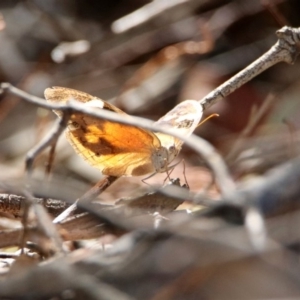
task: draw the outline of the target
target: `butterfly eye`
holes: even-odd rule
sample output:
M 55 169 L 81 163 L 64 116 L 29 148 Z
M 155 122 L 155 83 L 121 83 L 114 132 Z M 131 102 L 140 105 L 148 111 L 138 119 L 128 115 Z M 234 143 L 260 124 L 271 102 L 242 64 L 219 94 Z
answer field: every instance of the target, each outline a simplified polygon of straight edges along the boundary
M 73 121 L 69 123 L 69 129 L 71 130 L 75 130 L 80 128 L 80 125 L 76 122 Z

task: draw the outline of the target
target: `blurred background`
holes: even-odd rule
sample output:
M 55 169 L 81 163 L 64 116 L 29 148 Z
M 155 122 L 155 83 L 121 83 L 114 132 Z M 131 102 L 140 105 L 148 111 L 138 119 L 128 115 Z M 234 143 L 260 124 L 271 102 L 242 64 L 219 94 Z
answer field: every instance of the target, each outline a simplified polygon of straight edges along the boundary
M 0 81 L 10 83 L 36 96 L 43 97 L 44 89 L 51 86 L 62 86 L 81 90 L 111 102 L 128 113 L 156 120 L 181 101 L 188 99 L 200 99 L 219 85 L 267 51 L 277 40 L 275 32 L 284 25 L 299 26 L 300 2 L 295 0 L 254 1 L 238 0 L 227 1 L 217 0 L 164 1 L 124 0 L 50 1 L 32 0 L 23 1 L 1 0 L 0 5 Z M 196 133 L 211 142 L 225 158 L 235 178 L 242 178 L 250 174 L 259 174 L 297 154 L 298 129 L 300 125 L 298 97 L 300 70 L 298 61 L 294 66 L 279 64 L 258 76 L 224 100 L 211 107 L 205 114 L 218 113 L 220 117 L 212 119 L 197 129 Z M 24 160 L 26 154 L 49 130 L 55 117 L 53 113 L 33 106 L 7 93 L 0 98 L 0 165 L 1 169 L 0 180 L 19 179 L 24 175 Z M 78 156 L 61 136 L 54 162 L 54 173 L 65 182 L 72 182 L 80 194 L 101 177 L 99 171 L 90 167 Z M 211 176 L 200 157 L 185 146 L 180 157 L 185 159 L 185 174 L 192 190 L 200 190 L 210 182 Z M 131 190 L 133 186 L 140 186 L 140 178 L 125 178 L 111 197 L 113 199 Z M 43 176 L 48 153 L 47 151 L 36 161 L 35 177 Z M 183 165 L 179 164 L 171 176 L 183 178 Z M 149 182 L 162 184 L 165 174 L 154 176 Z
M 236 195 L 244 188 L 240 206 L 226 203 L 218 207 L 214 198 L 220 197 L 209 169 L 199 155 L 184 145 L 179 160 L 184 159 L 170 175 L 185 184 L 185 176 L 192 192 L 209 191 L 204 195 L 209 204 L 206 210 L 196 209 L 190 214 L 184 210 L 172 212 L 165 217 L 150 215 L 146 210 L 137 221 L 121 216 L 108 219 L 110 224 L 117 227 L 127 222 L 126 235 L 118 239 L 110 253 L 104 246 L 105 238 L 97 240 L 93 248 L 81 241 L 64 245 L 69 252 L 62 257 L 55 252 L 48 252 L 49 256 L 40 255 L 29 264 L 18 254 L 8 258 L 0 251 L 0 299 L 212 299 L 300 299 L 299 232 L 299 192 L 298 163 L 284 164 L 300 154 L 299 116 L 300 72 L 299 59 L 294 65 L 278 64 L 260 75 L 205 112 L 205 116 L 215 113 L 220 114 L 196 129 L 195 133 L 212 143 L 221 154 L 238 186 Z M 33 95 L 43 97 L 44 88 L 55 86 L 74 88 L 94 95 L 112 103 L 130 114 L 156 120 L 185 99 L 200 99 L 270 49 L 277 42 L 276 31 L 284 25 L 299 27 L 300 1 L 292 0 L 103 0 L 46 0 L 0 0 L 0 82 L 8 82 Z M 23 179 L 26 153 L 36 145 L 50 130 L 56 117 L 52 112 L 36 107 L 10 94 L 0 94 L 0 194 L 11 192 L 4 184 L 17 185 Z M 35 196 L 50 196 L 54 198 L 75 200 L 101 179 L 101 174 L 77 156 L 63 136 L 58 141 L 51 177 L 55 188 L 47 185 L 45 170 L 49 153 L 48 149 L 35 160 L 33 177 L 37 180 L 37 186 L 31 186 Z M 113 201 L 133 194 L 141 187 L 148 187 L 138 178 L 122 178 L 99 196 L 102 201 Z M 1 242 L 7 229 L 19 228 L 23 237 L 23 226 L 4 224 L 0 216 Z M 162 185 L 167 175 L 159 174 L 146 181 L 151 185 Z M 96 297 L 76 297 L 71 292 L 85 289 L 86 293 Z M 122 292 L 124 297 L 108 297 L 106 291 Z M 97 219 L 96 227 L 105 231 L 106 223 Z M 276 172 L 268 170 L 278 166 L 283 168 Z M 79 228 L 71 225 L 70 232 Z M 90 225 L 84 223 L 83 231 Z

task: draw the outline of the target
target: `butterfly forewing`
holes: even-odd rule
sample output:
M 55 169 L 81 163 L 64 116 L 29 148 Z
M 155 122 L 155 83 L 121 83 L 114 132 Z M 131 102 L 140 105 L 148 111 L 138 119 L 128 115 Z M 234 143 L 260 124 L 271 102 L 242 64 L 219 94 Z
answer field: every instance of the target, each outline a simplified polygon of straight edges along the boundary
M 152 165 L 151 159 L 152 153 L 161 146 L 158 138 L 152 132 L 136 127 L 117 123 L 84 115 L 85 114 L 76 113 L 71 116 L 67 132 L 67 138 L 77 153 L 93 166 L 101 170 L 103 174 L 115 176 L 130 175 L 143 175 L 155 171 Z M 49 102 L 64 103 L 71 99 L 84 103 L 90 107 L 105 109 L 121 114 L 125 114 L 124 112 L 112 105 L 98 98 L 76 90 L 59 87 L 47 88 L 45 92 L 45 97 Z
M 160 126 L 162 128 L 166 128 L 174 130 L 178 133 L 186 137 L 190 136 L 193 132 L 199 123 L 201 119 L 203 113 L 203 109 L 201 104 L 194 100 L 186 100 L 181 103 L 175 107 L 165 115 L 153 124 Z M 161 142 L 162 146 L 167 147 L 167 148 L 173 146 L 179 151 L 183 143 L 182 141 L 169 135 L 158 133 L 156 133 Z

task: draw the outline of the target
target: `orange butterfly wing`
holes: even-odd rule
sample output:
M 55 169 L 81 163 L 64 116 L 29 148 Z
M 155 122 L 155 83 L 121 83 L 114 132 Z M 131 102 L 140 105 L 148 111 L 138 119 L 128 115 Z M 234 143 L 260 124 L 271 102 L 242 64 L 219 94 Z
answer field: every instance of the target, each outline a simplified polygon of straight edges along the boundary
M 93 166 L 101 170 L 103 174 L 113 176 L 132 175 L 137 176 L 146 174 L 155 171 L 152 161 L 152 154 L 161 147 L 159 139 L 151 132 L 137 127 L 125 125 L 91 117 L 83 114 L 73 114 L 70 119 L 67 132 L 67 138 L 77 153 Z M 125 114 L 124 112 L 112 105 L 88 94 L 71 89 L 59 87 L 45 89 L 45 97 L 49 102 L 62 103 L 67 102 L 70 98 L 85 103 L 93 103 L 93 107 L 98 102 L 97 109 L 102 108 L 121 114 Z

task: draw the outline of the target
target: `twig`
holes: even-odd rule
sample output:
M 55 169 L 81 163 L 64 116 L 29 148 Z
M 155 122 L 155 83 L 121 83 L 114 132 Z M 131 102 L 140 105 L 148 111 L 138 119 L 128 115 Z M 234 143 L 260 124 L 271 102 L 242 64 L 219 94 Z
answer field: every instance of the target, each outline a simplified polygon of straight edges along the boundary
M 25 197 L 24 206 L 23 212 L 21 220 L 23 227 L 22 233 L 19 246 L 20 246 L 21 250 L 21 254 L 24 254 L 26 241 L 27 240 L 28 232 L 28 227 L 29 211 L 31 204 L 32 204 L 30 200 Z
M 58 138 L 65 128 L 66 127 L 69 116 L 68 112 L 64 112 L 62 118 L 57 119 L 53 128 L 45 138 L 41 141 L 32 149 L 27 153 L 25 165 L 26 165 L 26 170 L 28 175 L 30 175 L 32 171 L 32 167 L 34 160 L 37 156 L 39 154 L 46 148 L 56 143 Z
M 264 248 L 266 247 L 268 238 L 267 237 L 266 227 L 263 215 L 262 214 L 259 207 L 256 205 L 252 205 L 246 210 L 245 217 L 245 226 L 248 232 L 249 237 L 252 244 L 253 248 L 260 252 L 261 252 L 266 249 Z
M 37 225 L 40 233 L 51 239 L 54 243 L 55 248 L 51 250 L 62 252 L 63 251 L 61 239 L 57 233 L 56 230 L 48 213 L 56 215 L 69 205 L 59 200 L 52 199 L 34 198 L 28 191 L 22 191 L 23 196 L 19 196 L 11 194 L 0 194 L 0 212 L 9 213 L 17 218 L 21 218 L 23 229 L 19 229 L 17 234 L 12 230 L 10 241 L 9 237 L 2 232 L 0 233 L 4 243 L 13 243 L 10 245 L 17 245 L 22 247 L 22 253 L 24 248 L 32 230 L 28 222 L 28 216 L 29 208 L 32 207 L 37 219 Z M 43 250 L 49 250 L 48 248 Z
M 177 6 L 183 3 L 188 2 L 188 0 L 175 0 L 171 1 L 165 0 L 157 0 L 149 3 L 129 14 L 124 16 L 118 20 L 114 21 L 111 27 L 114 33 L 121 33 L 129 30 L 135 27 L 148 21 L 154 17 L 167 10 L 175 6 Z
M 281 26 L 290 25 L 288 21 L 278 9 L 277 7 L 278 3 L 274 3 L 274 1 L 266 0 L 261 0 L 262 4 L 269 12 L 273 17 L 279 26 Z
M 268 51 L 258 59 L 216 89 L 200 100 L 200 102 L 203 106 L 205 110 L 206 109 L 218 101 L 221 100 L 233 92 L 241 86 L 256 76 L 272 66 L 280 62 L 285 62 L 291 64 L 293 64 L 299 52 L 297 45 L 300 39 L 300 28 L 293 28 L 285 26 L 276 32 L 279 39 L 277 43 Z
M 53 162 L 55 157 L 55 153 L 57 142 L 57 141 L 53 143 L 50 147 L 49 155 L 48 160 L 45 167 L 45 172 L 47 177 L 49 178 L 53 166 Z
M 110 176 L 106 176 L 106 177 L 98 182 L 87 192 L 81 197 L 78 200 L 79 203 L 87 203 L 94 199 L 98 196 L 112 184 L 118 179 L 118 177 Z
M 22 223 L 24 227 L 24 231 L 23 236 L 21 240 L 22 252 L 23 252 L 25 245 L 27 241 L 27 237 L 29 228 L 28 221 L 28 216 L 29 208 L 32 207 L 36 216 L 37 224 L 38 229 L 48 238 L 52 240 L 55 246 L 55 250 L 60 252 L 64 252 L 62 241 L 54 225 L 53 225 L 49 215 L 46 212 L 43 206 L 35 202 L 33 197 L 30 192 L 24 190 L 25 200 L 25 207 L 22 218 Z
M 21 216 L 23 213 L 25 197 L 21 196 L 14 195 L 10 194 L 0 194 L 0 212 L 5 213 L 11 214 L 15 217 L 21 217 Z
M 18 258 L 20 255 L 21 254 L 15 253 L 10 253 L 4 252 L 0 252 L 0 257 L 1 259 L 5 259 L 9 258 L 14 259 Z
M 81 206 L 85 204 L 83 203 L 88 203 L 99 195 L 106 189 L 114 182 L 119 178 L 117 177 L 111 176 L 107 176 L 103 179 L 102 179 L 94 186 L 89 190 L 81 197 L 74 202 L 76 203 L 74 203 L 64 211 L 53 220 L 53 223 L 59 223 L 65 220 L 69 217 L 74 214 L 74 213 L 78 208 L 78 206 Z
M 297 151 L 295 137 L 297 131 L 296 127 L 292 122 L 285 118 L 281 121 L 288 127 L 290 140 L 289 146 L 290 152 L 290 157 L 292 158 L 296 156 L 297 156 Z
M 25 197 L 23 196 L 12 194 L 0 194 L 0 212 L 3 213 L 7 213 L 12 215 L 16 218 L 20 218 L 23 213 Z M 59 214 L 69 206 L 69 204 L 64 201 L 55 199 L 47 198 L 36 198 L 36 197 L 32 199 L 36 203 L 43 205 L 51 215 L 56 216 Z

